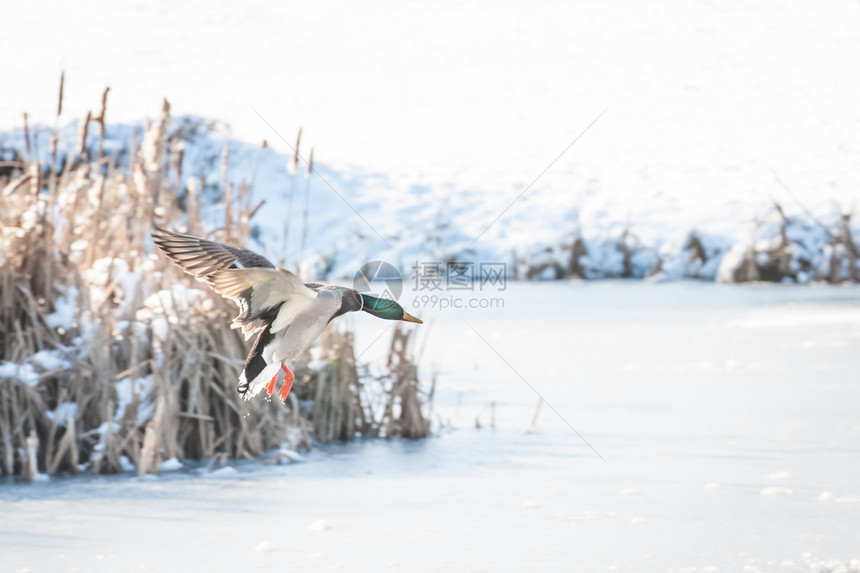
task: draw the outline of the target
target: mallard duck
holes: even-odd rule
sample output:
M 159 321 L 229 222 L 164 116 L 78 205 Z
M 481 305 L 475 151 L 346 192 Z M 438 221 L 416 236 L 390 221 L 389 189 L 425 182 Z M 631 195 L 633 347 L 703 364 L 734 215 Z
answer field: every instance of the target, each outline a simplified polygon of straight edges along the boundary
M 187 273 L 208 284 L 220 295 L 235 302 L 240 309 L 230 328 L 242 330 L 246 340 L 258 333 L 239 379 L 238 392 L 247 400 L 265 389 L 271 397 L 281 369 L 286 374 L 278 396 L 285 402 L 292 386 L 294 375 L 287 365 L 313 343 L 331 320 L 348 312 L 363 311 L 383 319 L 423 323 L 420 319 L 410 315 L 395 301 L 371 296 L 349 288 L 302 282 L 294 273 L 275 266 L 264 257 L 251 251 L 156 227 L 152 234 L 155 245 Z

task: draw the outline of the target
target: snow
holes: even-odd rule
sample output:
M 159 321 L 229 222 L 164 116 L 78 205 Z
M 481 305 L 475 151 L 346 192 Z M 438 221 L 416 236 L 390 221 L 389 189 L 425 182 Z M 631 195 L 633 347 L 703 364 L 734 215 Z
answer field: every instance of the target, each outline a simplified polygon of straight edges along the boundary
M 792 220 L 785 232 L 793 244 L 792 265 L 798 281 L 807 282 L 826 264 L 828 237 L 806 212 L 830 226 L 856 202 L 860 178 L 855 159 L 860 148 L 860 112 L 856 103 L 860 76 L 850 73 L 860 56 L 858 7 L 853 1 L 839 0 L 818 11 L 800 0 L 751 6 L 741 1 L 695 4 L 673 0 L 660 9 L 627 0 L 606 3 L 538 1 L 526 11 L 510 2 L 465 7 L 447 1 L 425 7 L 420 19 L 397 8 L 336 1 L 323 5 L 259 5 L 239 19 L 225 2 L 176 6 L 163 0 L 128 7 L 99 0 L 82 9 L 50 6 L 39 26 L 51 43 L 22 57 L 0 61 L 0 75 L 17 81 L 0 102 L 0 130 L 19 129 L 9 140 L 21 148 L 21 110 L 28 110 L 39 153 L 47 157 L 49 132 L 54 119 L 57 68 L 67 71 L 62 125 L 94 108 L 105 85 L 110 83 L 107 150 L 120 152 L 137 124 L 157 116 L 163 95 L 171 98 L 177 126 L 185 113 L 223 120 L 219 130 L 189 134 L 183 172 L 219 184 L 218 163 L 223 145 L 231 139 L 229 180 L 253 184 L 254 201 L 268 200 L 255 220 L 271 258 L 302 266 L 307 277 L 329 267 L 333 276 L 350 277 L 362 262 L 382 258 L 407 268 L 418 258 L 443 259 L 452 254 L 477 260 L 566 259 L 563 243 L 580 233 L 590 250 L 584 263 L 589 278 L 617 275 L 621 269 L 617 240 L 626 229 L 642 244 L 632 253 L 633 277 L 655 271 L 658 256 L 665 260 L 661 280 L 693 275 L 711 280 L 732 270 L 720 261 L 733 245 L 773 246 L 780 236 L 772 202 L 777 199 Z M 280 235 L 289 203 L 298 207 L 309 189 L 312 228 L 306 253 L 299 253 L 299 223 L 295 222 L 286 252 Z M 308 180 L 300 168 L 293 188 L 287 166 L 298 126 L 303 126 L 303 155 L 314 145 L 318 175 Z M 23 26 L 0 37 L 9 51 L 32 40 Z M 701 238 L 708 260 L 693 259 L 685 246 L 693 230 Z M 17 3 L 6 16 L 24 22 L 33 5 Z M 61 153 L 74 146 L 77 125 L 63 131 Z M 165 65 L 161 53 L 190 54 L 184 64 Z M 605 109 L 605 113 L 566 154 L 547 167 Z M 202 13 L 207 21 L 192 28 L 181 25 Z M 167 23 L 157 16 L 168 11 L 175 16 Z M 292 50 L 283 50 L 283 37 L 290 37 Z M 212 209 L 210 222 L 224 215 Z
M 116 316 L 127 316 L 131 309 L 136 290 L 144 285 L 143 275 L 152 271 L 154 267 L 152 260 L 145 260 L 134 270 L 129 269 L 128 263 L 124 259 L 103 258 L 94 261 L 92 267 L 83 272 L 83 277 L 89 287 L 89 297 L 92 305 L 102 304 L 109 299 L 118 306 L 115 310 Z M 149 293 L 143 292 L 144 297 Z
M 326 531 L 332 529 L 331 525 L 329 523 L 326 519 L 318 519 L 312 523 L 308 528 L 312 531 L 320 531 L 318 532 Z
M 279 451 L 280 454 L 290 462 L 293 463 L 303 462 L 307 460 L 300 454 L 294 450 L 287 448 L 282 447 Z
M 16 379 L 29 386 L 34 387 L 39 383 L 39 376 L 31 364 L 18 364 L 10 362 L 4 362 L 0 364 L 0 379 Z
M 55 6 L 42 12 L 50 44 L 20 60 L 3 62 L 3 76 L 19 79 L 22 90 L 11 90 L 0 109 L 2 124 L 19 125 L 21 109 L 46 122 L 53 118 L 57 79 L 44 71 L 67 69 L 66 115 L 78 117 L 96 105 L 103 86 L 111 85 L 109 113 L 124 121 L 157 114 L 161 96 L 170 96 L 179 111 L 224 118 L 242 138 L 285 146 L 253 112 L 257 109 L 291 142 L 300 123 L 305 127 L 304 140 L 345 166 L 363 165 L 383 183 L 390 179 L 413 185 L 482 184 L 512 193 L 510 181 L 532 179 L 608 104 L 609 111 L 557 167 L 560 181 L 567 177 L 570 187 L 587 185 L 610 195 L 632 181 L 642 181 L 648 193 L 630 201 L 630 210 L 640 210 L 659 189 L 669 197 L 705 185 L 718 191 L 732 185 L 747 194 L 761 193 L 774 167 L 789 181 L 815 182 L 819 192 L 844 192 L 857 175 L 843 158 L 857 149 L 855 79 L 848 71 L 858 59 L 856 5 L 843 0 L 818 11 L 799 1 L 749 6 L 742 2 L 691 5 L 674 0 L 659 10 L 632 2 L 537 2 L 525 14 L 516 3 L 462 6 L 447 1 L 413 15 L 403 8 L 334 2 L 329 5 L 261 6 L 238 20 L 223 1 L 207 6 L 204 23 L 192 29 L 182 23 L 201 14 L 199 5 L 177 6 L 160 0 L 145 8 L 95 2 L 78 11 Z M 164 64 L 162 52 L 187 54 L 189 64 Z M 825 162 L 837 176 L 827 181 L 814 169 Z M 30 9 L 12 6 L 9 16 L 23 22 Z M 3 36 L 10 46 L 27 36 L 17 29 Z M 159 19 L 166 10 L 175 10 L 176 22 Z M 158 51 L 146 46 L 155 37 L 160 42 Z M 284 50 L 284 37 L 292 38 L 292 50 Z
M 764 496 L 790 496 L 794 494 L 793 489 L 787 488 L 770 486 L 763 489 L 760 494 Z
M 77 402 L 64 402 L 54 409 L 46 412 L 47 417 L 56 421 L 58 426 L 62 427 L 66 427 L 69 421 L 75 419 L 77 415 Z
M 54 312 L 46 316 L 46 322 L 50 328 L 62 328 L 67 331 L 72 329 L 75 320 L 78 306 L 77 301 L 79 293 L 76 288 L 70 286 L 66 286 L 61 289 L 65 292 L 54 301 Z
M 586 279 L 628 276 L 664 281 L 691 278 L 729 282 L 753 244 L 759 250 L 758 261 L 764 264 L 767 252 L 782 245 L 781 220 L 770 203 L 747 197 L 754 218 L 763 220 L 751 237 L 747 212 L 737 211 L 721 219 L 701 223 L 692 211 L 672 225 L 655 225 L 647 220 L 616 222 L 619 212 L 600 212 L 598 219 L 586 219 L 578 207 L 572 210 L 558 209 L 552 200 L 538 202 L 527 212 L 512 211 L 489 228 L 486 237 L 474 222 L 485 217 L 491 222 L 499 213 L 485 212 L 487 198 L 496 196 L 495 189 L 460 191 L 482 197 L 452 206 L 450 197 L 442 198 L 423 192 L 378 187 L 374 180 L 352 175 L 318 160 L 314 165 L 320 177 L 297 176 L 294 185 L 283 166 L 289 156 L 251 143 L 229 140 L 229 180 L 236 184 L 253 181 L 252 204 L 264 199 L 267 205 L 252 220 L 252 246 L 280 264 L 300 267 L 306 277 L 351 279 L 362 264 L 371 260 L 389 260 L 407 275 L 418 262 L 455 259 L 465 262 L 512 262 L 513 258 L 537 271 L 536 277 L 547 281 L 558 278 L 556 268 L 568 269 L 571 261 L 570 245 L 578 238 L 587 253 L 577 258 Z M 790 243 L 790 280 L 805 283 L 829 274 L 832 233 L 842 213 L 818 194 L 797 205 L 786 203 L 785 234 Z M 185 133 L 184 173 L 199 176 L 208 190 L 222 183 L 214 166 L 227 142 L 224 132 L 198 117 L 175 117 L 172 129 Z M 132 271 L 123 260 L 101 259 L 84 274 L 96 303 L 108 297 L 120 301 L 120 310 L 127 309 L 143 274 L 153 270 L 151 258 Z M 284 251 L 284 215 L 307 194 L 310 199 L 308 246 L 300 249 L 300 224 L 294 224 Z M 67 328 L 73 315 L 74 291 L 60 298 L 50 324 Z M 203 194 L 204 216 L 212 228 L 222 226 L 223 206 L 216 204 L 216 193 Z M 107 138 L 117 146 L 130 146 L 135 124 L 108 125 Z M 172 309 L 171 293 L 165 291 L 153 299 L 154 293 L 142 293 L 153 308 Z M 32 134 L 45 153 L 52 131 L 34 126 Z M 18 149 L 23 146 L 21 130 L 0 136 Z M 816 220 L 806 212 L 806 204 L 817 205 Z M 74 123 L 65 128 L 61 137 L 71 136 L 77 129 Z M 299 200 L 290 201 L 288 190 L 294 190 Z M 841 270 L 843 278 L 850 277 L 847 267 Z M 399 194 L 396 203 L 391 201 L 392 192 Z
M 226 466 L 212 471 L 205 475 L 205 477 L 220 478 L 233 478 L 238 477 L 238 473 L 236 469 L 230 466 Z
M 252 184 L 251 205 L 264 198 L 266 205 L 252 220 L 252 246 L 279 264 L 300 267 L 305 277 L 351 279 L 363 262 L 386 259 L 407 275 L 418 262 L 455 259 L 466 262 L 518 262 L 531 267 L 542 281 L 559 278 L 555 268 L 567 269 L 571 261 L 571 244 L 578 238 L 587 253 L 577 258 L 586 279 L 628 276 L 664 281 L 691 278 L 728 282 L 752 245 L 759 249 L 758 261 L 765 263 L 765 252 L 781 246 L 783 224 L 769 200 L 744 195 L 748 210 L 737 210 L 718 219 L 689 210 L 671 224 L 642 220 L 619 219 L 621 211 L 600 210 L 589 217 L 577 206 L 561 210 L 553 194 L 567 193 L 566 188 L 548 188 L 540 200 L 532 201 L 528 210 L 507 210 L 500 204 L 498 214 L 487 210 L 487 202 L 497 197 L 496 189 L 460 189 L 455 192 L 475 199 L 454 200 L 453 189 L 442 197 L 423 188 L 397 189 L 379 185 L 374 176 L 363 176 L 317 159 L 314 165 L 319 177 L 300 174 L 292 181 L 284 166 L 290 155 L 260 148 L 257 144 L 228 139 L 229 132 L 196 116 L 175 116 L 171 130 L 184 133 L 183 172 L 200 178 L 204 185 L 204 216 L 212 228 L 222 226 L 223 206 L 216 202 L 221 176 L 215 166 L 229 143 L 229 181 Z M 788 218 L 784 231 L 789 243 L 790 280 L 805 283 L 829 274 L 831 234 L 841 219 L 841 211 L 821 194 L 812 194 L 801 203 L 781 197 Z M 101 259 L 85 273 L 92 301 L 119 300 L 121 311 L 129 306 L 142 275 L 153 270 L 151 258 L 132 271 L 123 260 Z M 284 246 L 284 214 L 308 196 L 310 229 L 306 249 L 300 249 L 300 224 L 291 225 L 290 239 Z M 128 147 L 139 124 L 109 124 L 106 137 L 113 147 Z M 67 327 L 73 315 L 74 291 L 60 298 L 51 325 Z M 50 128 L 34 126 L 31 132 L 44 161 L 48 160 Z M 23 149 L 22 131 L 0 134 L 0 143 Z M 62 130 L 61 138 L 73 137 L 78 128 L 74 121 Z M 503 210 L 506 215 L 488 227 L 475 227 L 478 220 L 494 221 Z M 168 309 L 173 302 L 148 299 L 150 304 Z M 847 266 L 841 270 L 843 279 L 850 278 Z M 751 235 L 752 219 L 759 221 Z M 853 231 L 860 242 L 860 229 Z M 162 327 L 155 334 L 166 334 Z
M 719 282 L 728 283 L 733 282 L 733 273 L 741 264 L 745 255 L 751 247 L 747 242 L 738 242 L 732 246 L 730 250 L 721 258 L 716 277 Z
M 266 256 L 347 280 L 367 260 L 388 260 L 407 270 L 418 260 L 508 261 L 512 255 L 547 266 L 539 277 L 550 280 L 571 257 L 563 244 L 581 236 L 589 253 L 579 261 L 588 279 L 619 275 L 626 269 L 618 240 L 629 229 L 631 275 L 664 282 L 686 277 L 726 281 L 752 245 L 770 250 L 782 239 L 771 201 L 777 199 L 789 215 L 790 267 L 800 283 L 810 282 L 832 254 L 827 236 L 810 216 L 832 225 L 858 199 L 860 142 L 858 4 L 847 0 L 815 8 L 802 1 L 638 4 L 629 0 L 476 4 L 393 5 L 344 2 L 256 5 L 240 14 L 228 3 L 109 3 L 99 0 L 83 5 L 12 3 L 3 13 L 10 21 L 27 22 L 39 11 L 39 33 L 50 39 L 19 58 L 0 58 L 0 77 L 15 79 L 0 99 L 0 130 L 19 129 L 21 110 L 30 110 L 31 132 L 43 160 L 48 154 L 59 66 L 67 69 L 63 125 L 94 107 L 104 85 L 110 84 L 107 151 L 120 152 L 144 117 L 156 118 L 163 95 L 173 101 L 175 125 L 195 123 L 182 113 L 225 119 L 230 128 L 202 129 L 187 142 L 184 171 L 218 184 L 217 159 L 230 139 L 229 179 L 253 183 L 253 199 L 268 201 L 254 220 Z M 241 461 L 208 473 L 192 465 L 164 476 L 55 478 L 48 483 L 0 485 L 0 543 L 9 570 L 164 571 L 275 569 L 421 570 L 782 571 L 858 572 L 857 353 L 860 325 L 858 288 L 729 287 L 711 284 L 598 284 L 508 284 L 503 307 L 490 310 L 404 305 L 426 320 L 425 379 L 436 368 L 435 437 L 421 442 L 370 442 L 314 449 L 303 464 L 275 465 Z M 296 176 L 294 206 L 309 192 L 312 229 L 303 262 L 297 249 L 298 223 L 284 252 L 280 235 L 289 202 L 288 147 L 253 111 L 258 110 L 289 142 L 302 124 L 304 153 L 313 144 L 319 177 Z M 175 290 L 144 294 L 137 321 L 152 320 L 151 335 L 162 340 L 197 298 L 181 285 Z M 126 306 L 147 265 L 134 269 L 103 259 L 87 275 L 98 298 L 115 279 Z M 94 326 L 75 314 L 79 292 L 68 286 L 46 321 L 51 328 L 80 328 L 84 344 Z M 364 359 L 381 360 L 387 344 L 371 344 L 386 324 L 350 315 Z M 0 364 L 0 378 L 36 384 L 38 362 Z M 4 54 L 34 43 L 31 26 L 11 26 L 0 37 Z M 145 378 L 117 382 L 120 405 L 148 392 Z M 520 194 L 604 109 L 606 113 L 519 198 Z M 77 124 L 62 128 L 61 154 L 74 145 Z M 205 196 L 206 219 L 214 228 L 224 213 Z M 689 244 L 694 231 L 708 260 L 696 259 Z M 24 228 L 35 223 L 44 203 L 21 216 Z M 93 430 L 98 458 L 108 429 Z M 20 129 L 0 141 L 23 148 Z M 75 409 L 68 403 L 50 414 L 60 421 Z M 495 404 L 495 429 L 485 422 L 489 403 Z M 52 351 L 37 362 L 71 360 Z M 567 422 L 539 401 L 526 379 Z M 606 457 L 604 464 L 570 426 Z
M 724 285 L 701 283 L 509 283 L 503 310 L 453 309 L 425 313 L 434 331 L 426 342 L 424 368 L 437 367 L 434 436 L 424 441 L 382 440 L 314 448 L 303 464 L 276 465 L 272 460 L 232 460 L 229 466 L 208 473 L 208 462 L 185 462 L 182 470 L 142 480 L 121 476 L 54 477 L 49 484 L 0 484 L 0 522 L 16 525 L 0 532 L 9 569 L 114 571 L 126 568 L 158 571 L 284 569 L 377 571 L 382 559 L 408 571 L 454 570 L 531 571 L 587 570 L 608 571 L 783 571 L 788 572 L 857 571 L 858 492 L 856 355 L 826 342 L 839 339 L 852 346 L 860 339 L 860 319 L 801 323 L 797 328 L 761 321 L 756 329 L 735 327 L 764 313 L 783 316 L 836 315 L 860 306 L 860 289 Z M 386 343 L 369 344 L 387 325 L 359 315 L 342 318 L 356 327 L 356 343 L 372 361 L 384 356 Z M 531 433 L 520 433 L 535 417 L 536 394 L 464 323 L 465 319 L 610 463 L 606 464 L 545 404 Z M 495 402 L 495 429 L 489 429 L 487 405 Z
M 65 357 L 65 352 L 61 350 L 42 350 L 31 356 L 31 362 L 45 371 L 53 371 L 66 369 L 70 369 L 72 365 Z
M 138 401 L 134 418 L 137 424 L 142 424 L 150 420 L 154 414 L 154 407 L 152 395 L 155 385 L 155 378 L 151 374 L 144 377 L 136 378 L 126 377 L 116 382 L 115 386 L 117 394 L 117 403 L 115 420 L 120 421 L 126 414 L 127 408 L 132 405 L 136 394 Z
M 171 472 L 178 471 L 183 469 L 183 464 L 177 458 L 173 457 L 158 464 L 158 468 L 159 472 Z
M 136 471 L 136 467 L 130 460 L 127 456 L 120 456 L 119 459 L 120 465 L 123 472 L 132 472 Z
M 109 426 L 109 422 L 103 422 L 100 426 L 87 432 L 88 435 L 97 437 L 97 442 L 94 446 L 90 461 L 100 461 L 103 457 L 103 453 L 106 446 L 106 441 L 109 428 L 113 432 L 117 432 L 120 430 L 120 426 L 114 422 L 111 422 L 112 426 Z
M 273 543 L 269 541 L 263 541 L 258 544 L 254 547 L 254 551 L 261 552 L 273 552 L 278 551 L 278 547 Z

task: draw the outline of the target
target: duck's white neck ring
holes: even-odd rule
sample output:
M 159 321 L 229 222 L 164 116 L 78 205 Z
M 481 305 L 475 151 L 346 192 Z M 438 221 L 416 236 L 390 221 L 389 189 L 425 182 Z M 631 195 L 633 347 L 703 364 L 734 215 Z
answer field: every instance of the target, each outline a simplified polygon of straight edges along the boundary
M 361 301 L 360 309 L 359 307 L 358 311 L 362 311 L 364 307 L 364 299 L 362 294 L 360 293 L 358 293 Z

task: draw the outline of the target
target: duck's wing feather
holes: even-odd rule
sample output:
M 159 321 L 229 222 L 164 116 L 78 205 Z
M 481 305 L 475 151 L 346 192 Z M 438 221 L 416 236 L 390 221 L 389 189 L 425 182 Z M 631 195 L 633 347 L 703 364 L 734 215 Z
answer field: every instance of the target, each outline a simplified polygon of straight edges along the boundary
M 271 332 L 274 334 L 284 329 L 317 298 L 317 292 L 306 286 L 292 273 L 284 269 L 275 268 L 267 259 L 253 252 L 191 236 L 158 229 L 153 234 L 154 243 L 170 258 L 188 273 L 205 282 L 223 297 L 233 300 L 241 309 L 231 326 L 242 329 L 246 339 L 271 323 Z
M 307 287 L 292 273 L 284 269 L 227 269 L 210 274 L 206 280 L 219 294 L 236 302 L 240 307 L 240 314 L 234 321 L 234 327 L 245 329 L 246 335 L 260 329 L 264 323 L 271 323 L 271 331 L 274 335 L 285 329 L 300 314 L 310 307 L 319 294 Z M 245 327 L 252 322 L 254 326 L 249 330 Z
M 268 259 L 250 250 L 238 248 L 193 236 L 174 232 L 156 227 L 152 234 L 153 241 L 163 252 L 187 272 L 197 278 L 201 278 L 215 271 L 230 268 L 238 269 L 255 268 L 267 268 L 274 269 L 275 267 Z

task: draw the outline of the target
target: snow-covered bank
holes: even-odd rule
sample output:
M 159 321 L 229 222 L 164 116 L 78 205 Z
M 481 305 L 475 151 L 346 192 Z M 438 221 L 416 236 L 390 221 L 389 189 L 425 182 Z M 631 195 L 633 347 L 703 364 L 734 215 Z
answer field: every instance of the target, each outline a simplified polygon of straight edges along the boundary
M 859 554 L 855 536 L 860 524 L 857 389 L 860 294 L 857 288 L 811 288 L 603 282 L 579 284 L 514 284 L 508 289 L 504 312 L 458 311 L 436 313 L 426 356 L 440 365 L 436 411 L 453 427 L 424 442 L 366 442 L 315 450 L 304 465 L 266 466 L 258 462 L 230 462 L 234 470 L 214 475 L 195 467 L 144 481 L 122 477 L 52 479 L 52 483 L 0 487 L 0 541 L 9 570 L 174 571 L 296 570 L 407 571 L 577 571 L 670 572 L 756 571 L 764 573 L 856 573 Z M 367 349 L 366 359 L 385 355 L 385 343 L 371 344 L 384 326 L 356 320 L 358 346 Z M 531 428 L 537 399 L 518 372 L 612 464 L 607 466 L 545 405 Z M 489 429 L 488 403 L 496 402 L 496 429 Z M 509 362 L 516 374 L 475 334 L 475 330 Z M 473 428 L 480 415 L 484 429 Z
M 345 275 L 354 272 L 353 259 L 367 260 L 360 247 L 350 244 L 357 233 L 368 238 L 368 255 L 396 262 L 397 253 L 414 260 L 434 220 L 447 229 L 441 246 L 462 252 L 536 177 L 534 186 L 475 245 L 478 257 L 538 259 L 543 249 L 574 241 L 577 219 L 592 253 L 586 264 L 596 276 L 624 272 L 616 242 L 626 229 L 647 248 L 634 265 L 636 275 L 652 269 L 657 254 L 676 270 L 691 230 L 716 239 L 705 247 L 722 251 L 750 241 L 756 220 L 772 209 L 772 194 L 791 216 L 803 213 L 793 194 L 819 219 L 833 225 L 839 208 L 849 212 L 860 188 L 860 74 L 853 73 L 860 58 L 860 9 L 854 0 L 835 0 L 820 8 L 802 0 L 768 1 L 752 5 L 742 0 L 696 3 L 668 0 L 658 6 L 627 0 L 557 1 L 469 3 L 442 1 L 414 12 L 403 6 L 336 0 L 324 3 L 256 4 L 239 18 L 229 1 L 177 3 L 164 0 L 133 4 L 94 0 L 85 6 L 14 2 L 5 13 L 9 21 L 28 22 L 34 9 L 40 12 L 38 47 L 0 61 L 0 75 L 8 82 L 0 99 L 0 130 L 20 127 L 22 110 L 30 112 L 31 122 L 54 124 L 58 70 L 66 69 L 66 99 L 61 124 L 97 107 L 104 86 L 111 85 L 109 122 L 120 124 L 157 116 L 162 96 L 170 98 L 179 114 L 192 113 L 229 122 L 235 139 L 256 144 L 266 138 L 272 148 L 288 155 L 298 127 L 304 126 L 304 149 L 315 145 L 322 174 L 397 249 L 391 250 L 319 180 L 312 185 L 315 226 L 324 237 L 314 245 L 314 253 L 348 252 L 333 262 Z M 13 55 L 34 41 L 30 26 L 11 26 L 0 38 L 0 48 Z M 541 177 L 536 178 L 607 106 L 601 119 Z M 281 230 L 286 213 L 278 209 L 260 224 Z M 713 257 L 701 265 L 700 274 L 715 276 Z M 288 186 L 281 175 L 272 195 L 284 195 Z M 269 172 L 283 174 L 285 158 L 278 157 Z M 559 249 L 552 258 L 566 267 L 567 254 Z M 407 237 L 395 243 L 389 239 L 405 229 Z M 277 236 L 271 246 L 277 255 L 282 241 Z M 287 140 L 282 141 L 255 110 Z
M 412 275 L 417 264 L 430 261 L 497 262 L 507 264 L 508 278 L 651 278 L 659 280 L 697 279 L 710 281 L 741 282 L 762 280 L 774 282 L 860 281 L 860 227 L 849 211 L 854 205 L 834 205 L 825 197 L 802 202 L 794 193 L 752 195 L 745 199 L 755 218 L 747 219 L 750 210 L 739 210 L 720 220 L 706 220 L 699 211 L 690 211 L 670 225 L 653 223 L 648 216 L 635 221 L 623 210 L 592 212 L 575 207 L 560 209 L 556 200 L 568 191 L 561 187 L 522 208 L 515 206 L 495 223 L 493 209 L 495 190 L 420 187 L 400 188 L 384 174 L 354 169 L 344 172 L 326 165 L 324 150 L 317 150 L 313 176 L 302 163 L 292 172 L 288 167 L 293 154 L 278 153 L 268 146 L 233 140 L 224 125 L 190 115 L 172 119 L 163 162 L 181 167 L 170 175 L 179 182 L 182 202 L 192 180 L 202 192 L 203 216 L 211 228 L 219 227 L 224 216 L 224 185 L 247 186 L 245 199 L 232 192 L 234 210 L 264 203 L 250 221 L 254 246 L 275 261 L 301 268 L 306 278 L 351 280 L 360 266 L 369 260 L 385 260 L 399 267 L 404 276 Z M 145 126 L 139 125 L 108 125 L 105 151 L 123 165 L 140 145 Z M 31 128 L 31 155 L 49 165 L 52 129 L 45 127 Z M 23 129 L 0 135 L 0 150 L 7 160 L 26 157 Z M 79 122 L 72 122 L 60 132 L 59 162 L 71 161 L 78 144 Z M 86 145 L 93 150 L 101 143 L 91 129 Z M 300 147 L 301 156 L 307 160 L 310 150 Z
M 19 56 L 0 59 L 3 96 L 0 100 L 0 130 L 19 126 L 23 110 L 34 120 L 53 124 L 58 70 L 67 70 L 67 94 L 63 119 L 81 117 L 96 106 L 103 87 L 111 85 L 111 122 L 126 123 L 157 115 L 162 97 L 170 98 L 178 115 L 192 113 L 229 121 L 237 138 L 255 143 L 265 138 L 283 153 L 289 150 L 254 112 L 255 108 L 291 142 L 299 125 L 305 128 L 305 139 L 335 171 L 347 173 L 354 167 L 384 175 L 394 189 L 480 190 L 485 204 L 485 226 L 608 105 L 610 110 L 538 183 L 516 209 L 527 211 L 548 200 L 566 212 L 580 204 L 584 218 L 610 225 L 649 218 L 648 226 L 700 225 L 739 216 L 744 229 L 756 213 L 750 202 L 781 192 L 770 174 L 772 168 L 805 200 L 817 197 L 847 205 L 860 187 L 856 158 L 860 149 L 860 75 L 853 73 L 860 58 L 860 8 L 854 0 L 833 0 L 820 7 L 803 0 L 695 2 L 665 0 L 658 5 L 627 0 L 546 0 L 461 3 L 449 0 L 419 6 L 337 0 L 326 2 L 257 3 L 239 13 L 229 0 L 129 3 L 95 0 L 79 5 L 37 0 L 6 5 L 6 21 L 26 23 L 38 12 L 38 25 L 10 26 L 0 37 L 0 52 Z
M 24 143 L 34 159 L 2 164 L 0 203 L 0 474 L 41 481 L 59 472 L 113 473 L 135 467 L 139 475 L 178 469 L 186 459 L 256 456 L 278 446 L 289 460 L 297 447 L 310 448 L 310 441 L 351 440 L 358 435 L 424 437 L 429 429 L 421 411 L 423 396 L 412 360 L 413 340 L 400 328 L 392 330 L 391 358 L 361 384 L 351 334 L 334 327 L 327 329 L 314 351 L 295 357 L 291 365 L 299 381 L 286 407 L 276 400 L 242 400 L 236 386 L 250 346 L 228 325 L 236 311 L 210 291 L 191 285 L 151 251 L 150 232 L 156 225 L 183 226 L 196 235 L 203 235 L 215 209 L 201 211 L 201 205 L 220 201 L 219 239 L 230 244 L 247 244 L 250 209 L 248 185 L 223 184 L 214 194 L 192 184 L 182 188 L 181 142 L 177 136 L 168 147 L 169 107 L 166 101 L 161 118 L 147 127 L 141 141 L 125 148 L 110 138 L 89 145 L 85 123 L 74 152 L 49 147 L 37 136 Z

